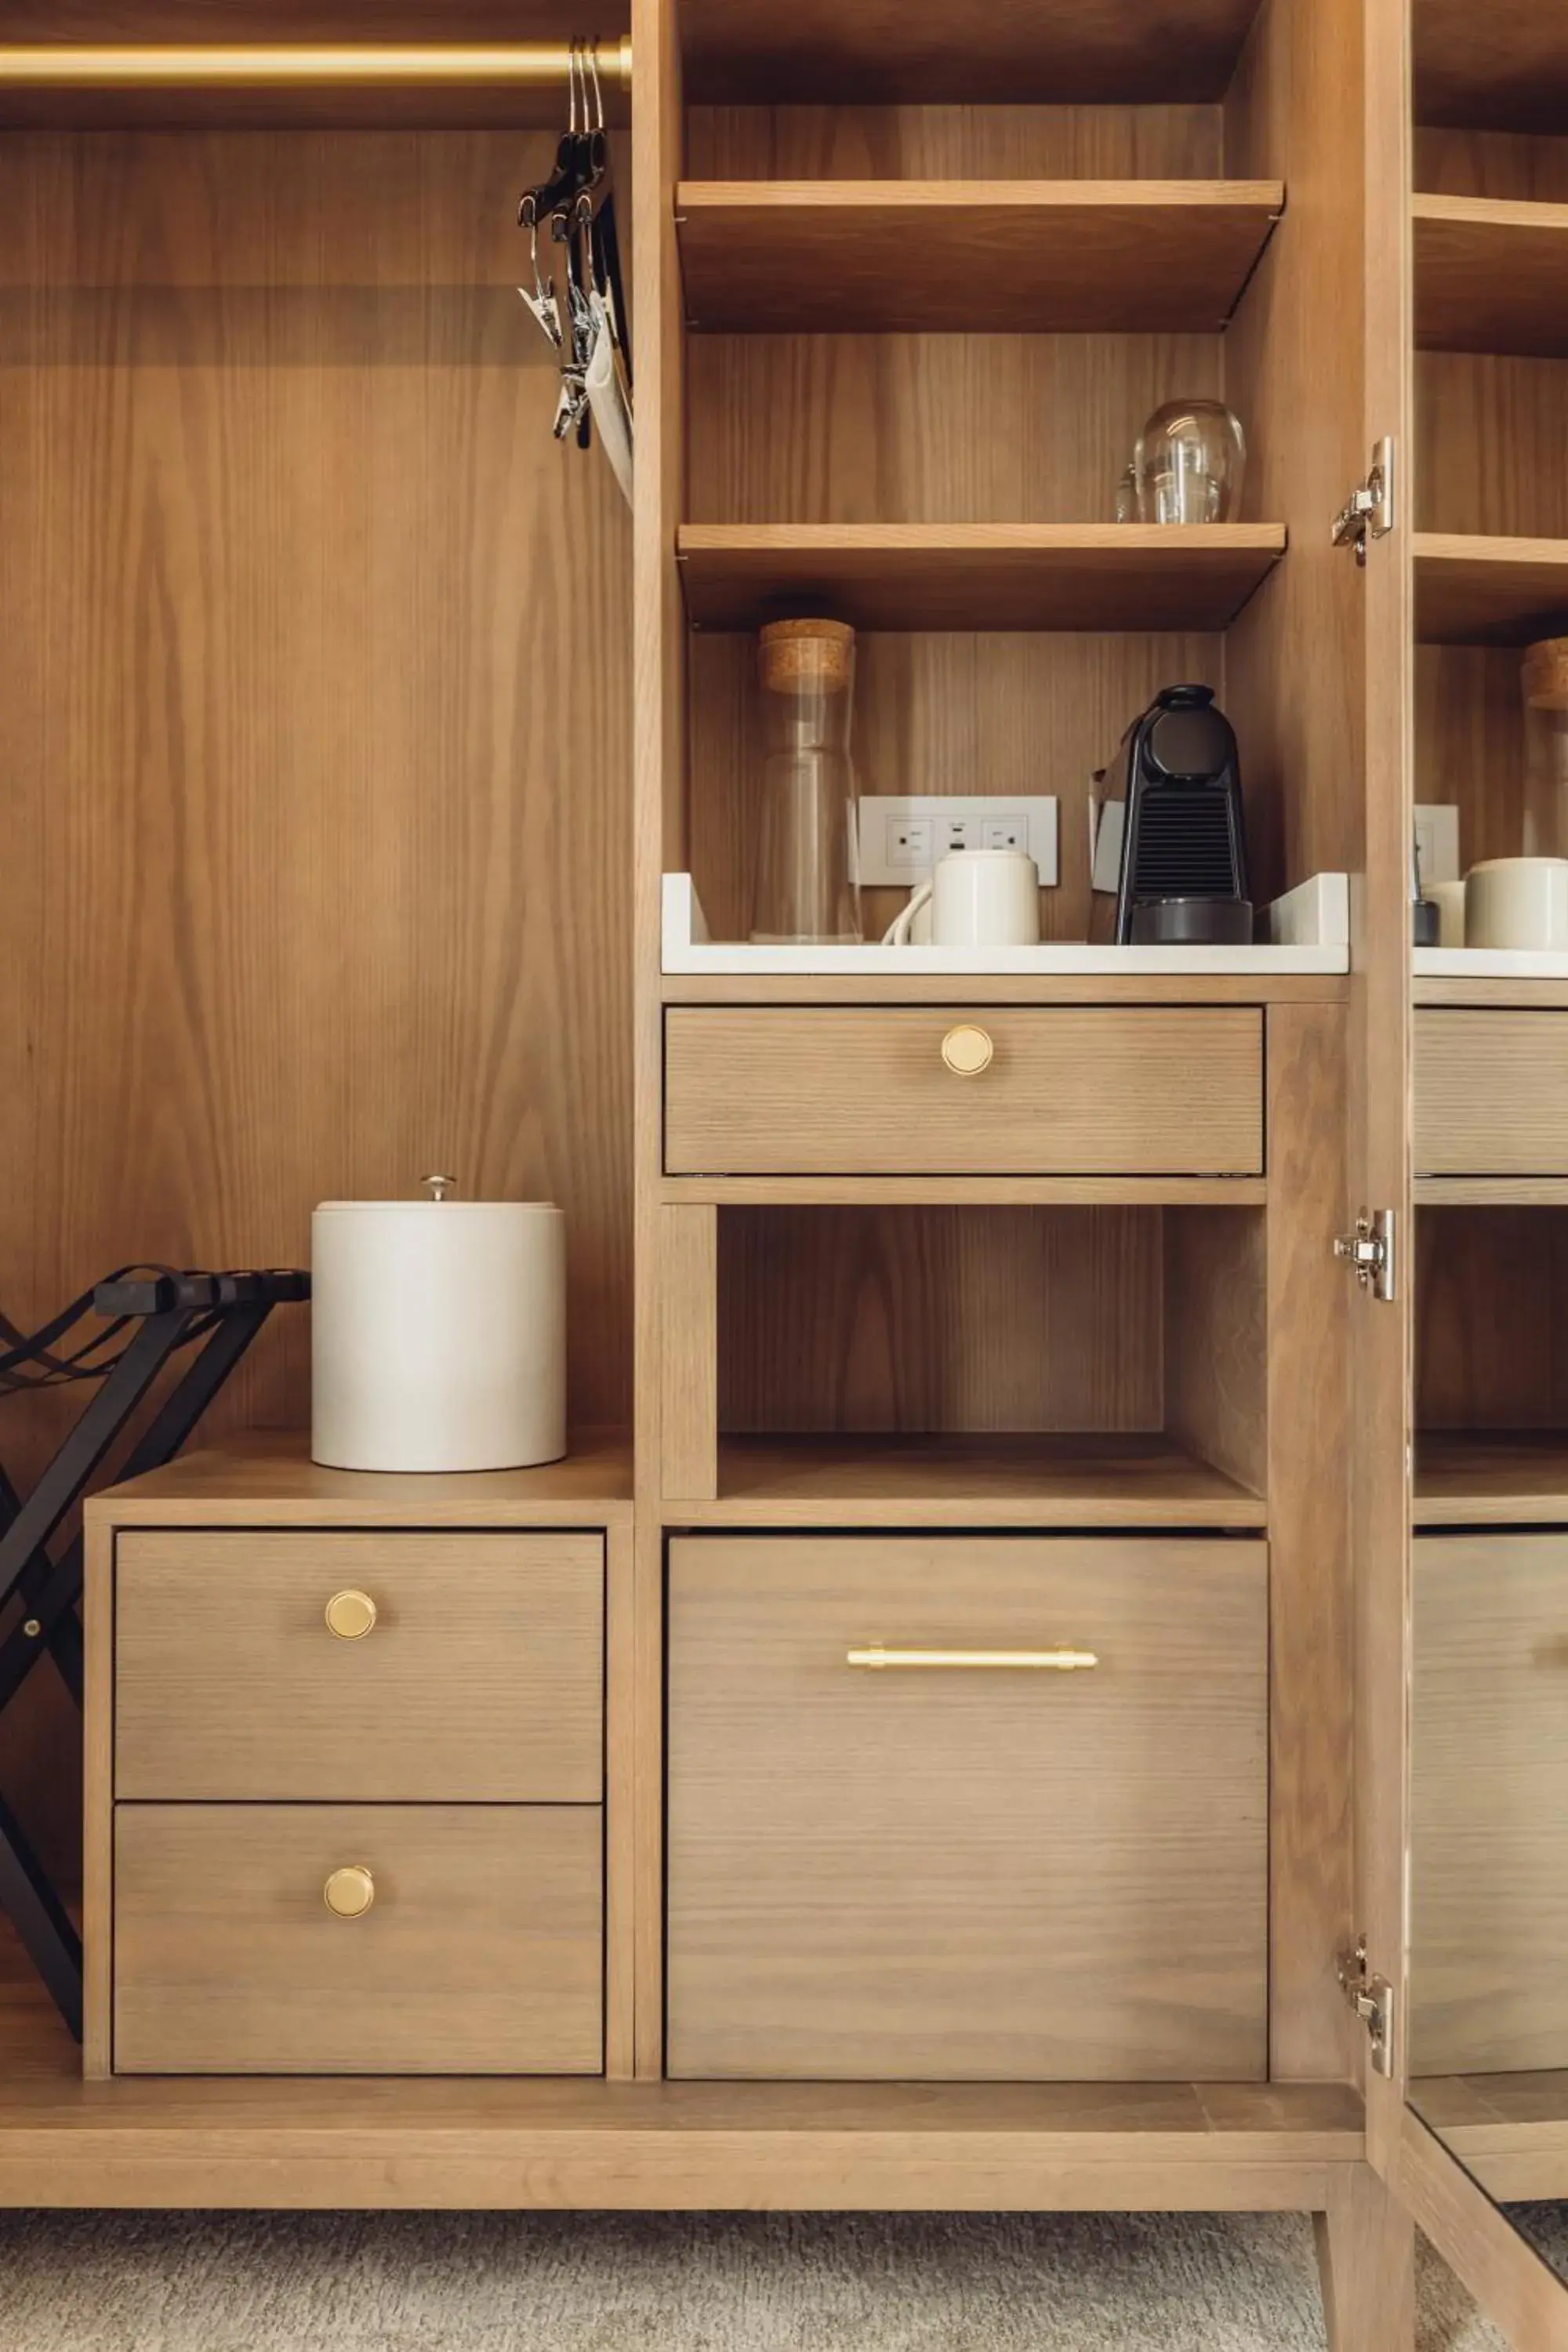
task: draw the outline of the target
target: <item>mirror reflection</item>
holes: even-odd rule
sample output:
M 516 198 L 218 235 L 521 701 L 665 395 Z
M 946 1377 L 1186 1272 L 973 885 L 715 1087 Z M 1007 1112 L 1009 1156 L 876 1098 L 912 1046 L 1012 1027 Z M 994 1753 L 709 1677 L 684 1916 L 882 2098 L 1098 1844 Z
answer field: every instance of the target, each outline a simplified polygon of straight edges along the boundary
M 1568 2275 L 1568 1209 L 1492 1199 L 1416 1208 L 1416 1494 L 1413 1580 L 1411 1964 L 1407 2054 L 1411 2104 L 1556 2270 Z M 1417 1092 L 1437 1082 L 1447 1049 L 1440 1021 L 1474 1021 L 1474 1010 L 1417 1011 Z M 1504 1178 L 1418 1178 L 1418 1192 L 1500 1191 Z M 1489 1024 L 1542 1017 L 1511 1012 L 1480 1016 Z M 1512 1176 L 1505 1186 L 1529 1192 L 1533 1180 Z

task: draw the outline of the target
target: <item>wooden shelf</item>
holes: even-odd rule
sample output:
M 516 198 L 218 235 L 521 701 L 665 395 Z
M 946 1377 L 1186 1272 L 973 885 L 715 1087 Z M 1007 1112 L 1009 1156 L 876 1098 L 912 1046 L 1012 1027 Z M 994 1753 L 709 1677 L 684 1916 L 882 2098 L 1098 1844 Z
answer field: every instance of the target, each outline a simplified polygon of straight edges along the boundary
M 1499 2202 L 1560 2202 L 1568 2192 L 1568 2071 L 1551 2070 L 1510 2074 L 1415 2077 L 1409 2084 L 1410 2104 L 1445 2146 Z
M 684 0 L 680 14 L 689 100 L 784 103 L 827 100 L 840 103 L 1212 102 L 1225 98 L 1258 0 L 1078 0 L 1068 8 L 1039 5 L 1039 0 L 1001 0 L 981 11 L 956 11 L 948 0 L 792 0 L 788 8 L 762 8 L 755 0 Z
M 138 2079 L 84 2084 L 78 2050 L 0 1919 L 0 2208 L 44 2205 L 135 2208 L 731 2209 L 826 2210 L 869 2201 L 872 2209 L 1124 2209 L 1131 2176 L 1152 2209 L 1315 2210 L 1325 2202 L 1327 2169 L 1361 2161 L 1364 2152 L 1362 2101 L 1345 2084 L 739 2084 L 510 2079 Z
M 1413 0 L 1415 108 L 1418 123 L 1560 134 L 1568 113 L 1568 14 L 1553 0 L 1493 0 L 1483 8 L 1471 0 Z
M 1181 332 L 1219 330 L 1228 319 L 1282 209 L 1285 191 L 1279 182 L 1171 181 L 856 181 L 683 183 L 676 197 L 687 320 L 697 331 L 807 332 L 834 331 Z
M 941 525 L 824 524 L 755 525 L 686 524 L 677 534 L 689 617 L 696 627 L 750 632 L 772 617 L 820 607 L 868 631 L 1217 631 L 1226 628 L 1285 551 L 1285 527 L 1268 523 L 1171 527 L 1140 525 L 974 523 Z
M 1421 643 L 1521 646 L 1568 628 L 1568 540 L 1527 539 L 1417 532 L 1415 536 L 1416 634 Z
M 220 1447 L 178 1457 L 167 1466 L 112 1490 L 115 1523 L 158 1523 L 174 1507 L 184 1524 L 251 1525 L 262 1505 L 269 1526 L 408 1526 L 414 1513 L 422 1526 L 510 1527 L 562 1523 L 563 1514 L 579 1513 L 589 1525 L 629 1518 L 632 1486 L 631 1444 L 620 1431 L 574 1432 L 566 1458 L 537 1468 L 484 1473 L 413 1475 L 332 1470 L 312 1464 L 304 1432 L 259 1432 Z
M 1418 1432 L 1415 1444 L 1415 1521 L 1422 1528 L 1465 1525 L 1568 1523 L 1568 1430 L 1537 1432 Z
M 940 974 L 801 975 L 665 974 L 660 983 L 664 1003 L 949 1003 L 959 992 L 966 1003 L 1135 1003 L 1344 1002 L 1350 991 L 1346 973 L 1279 971 L 1272 968 L 1254 973 L 1176 972 L 1054 973 L 1037 976 L 971 973 L 954 981 Z
M 1413 201 L 1416 341 L 1422 349 L 1552 356 L 1568 355 L 1568 205 L 1417 194 Z
M 894 1526 L 1261 1528 L 1267 1517 L 1262 1498 L 1162 1435 L 986 1435 L 968 1436 L 734 1436 L 721 1439 L 717 1502 L 667 1502 L 664 1514 L 669 1524 Z

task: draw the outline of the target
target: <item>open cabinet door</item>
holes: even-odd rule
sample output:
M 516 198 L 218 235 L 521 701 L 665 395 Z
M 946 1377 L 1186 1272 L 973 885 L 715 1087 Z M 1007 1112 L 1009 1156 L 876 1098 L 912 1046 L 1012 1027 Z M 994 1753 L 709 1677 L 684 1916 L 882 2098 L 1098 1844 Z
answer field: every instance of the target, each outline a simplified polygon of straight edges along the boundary
M 1389 502 L 1368 512 L 1360 579 L 1363 593 L 1366 793 L 1363 866 L 1352 882 L 1352 1076 L 1348 1211 L 1368 1242 L 1386 1241 L 1389 1261 L 1355 1268 L 1361 1290 L 1352 1311 L 1353 1461 L 1350 1514 L 1357 1622 L 1356 1761 L 1358 1921 L 1365 1944 L 1362 1994 L 1368 2157 L 1389 2200 L 1370 2229 L 1382 2248 L 1361 2284 L 1381 2268 L 1382 2332 L 1365 2341 L 1409 2346 L 1414 2335 L 1413 2289 L 1398 2216 L 1410 2216 L 1519 2352 L 1561 2352 L 1568 2344 L 1568 2291 L 1409 2104 L 1413 1675 L 1412 1579 L 1416 1380 L 1414 1034 L 1411 889 L 1415 772 L 1416 600 L 1415 530 L 1424 509 L 1416 473 L 1415 289 L 1412 241 L 1412 16 L 1425 5 L 1458 25 L 1456 0 L 1365 0 L 1366 233 L 1363 316 L 1367 483 Z

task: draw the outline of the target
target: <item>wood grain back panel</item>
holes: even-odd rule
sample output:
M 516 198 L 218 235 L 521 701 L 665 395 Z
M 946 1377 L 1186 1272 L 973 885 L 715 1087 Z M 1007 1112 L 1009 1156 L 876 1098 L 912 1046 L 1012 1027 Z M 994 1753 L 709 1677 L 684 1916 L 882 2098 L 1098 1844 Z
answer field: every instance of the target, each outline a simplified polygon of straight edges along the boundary
M 1568 1222 L 1559 1213 L 1514 1205 L 1419 1210 L 1415 1221 L 1415 1409 L 1417 1428 L 1453 1431 L 1543 1431 L 1568 1425 L 1568 1360 L 1561 1345 L 1568 1307 Z
M 1415 142 L 1415 186 L 1417 191 L 1464 196 L 1547 203 L 1568 201 L 1568 131 L 1553 137 L 1493 131 L 1428 127 L 1416 129 Z
M 716 334 L 693 336 L 689 348 L 689 522 L 1074 522 L 1111 520 L 1116 487 L 1141 428 L 1156 407 L 1175 396 L 1221 394 L 1221 340 L 1216 332 L 1178 334 Z M 1243 520 L 1279 518 L 1250 500 Z
M 687 1538 L 670 1547 L 668 2063 L 677 2075 L 1068 2079 L 1258 2078 L 1266 2071 L 1267 1580 L 1265 1547 L 1238 1540 Z M 846 1654 L 868 1643 L 969 1650 L 1085 1644 L 1101 1662 L 1089 1673 L 852 1672 Z
M 109 1267 L 138 1258 L 201 1265 L 303 1263 L 315 1200 L 406 1193 L 428 1168 L 451 1168 L 469 1195 L 552 1197 L 568 1205 L 573 1418 L 625 1422 L 629 1400 L 629 526 L 606 469 L 551 442 L 552 372 L 502 270 L 516 267 L 515 193 L 547 142 L 513 136 L 293 137 L 16 138 L 0 143 L 5 289 L 0 295 L 0 740 L 10 843 L 0 878 L 0 1296 L 14 1319 L 39 1318 Z M 42 1676 L 0 1747 L 0 1777 L 51 1853 L 74 1843 L 74 1729 Z M 214 1432 L 308 1419 L 308 1320 L 281 1312 L 210 1416 Z M 77 1407 L 9 1407 L 6 1465 L 26 1484 Z
M 1416 356 L 1414 495 L 1416 526 L 1424 530 L 1510 537 L 1559 539 L 1568 536 L 1568 454 L 1561 425 L 1568 394 L 1568 359 L 1492 355 L 1464 352 L 1423 352 Z
M 595 1806 L 121 1805 L 115 1815 L 115 2070 L 136 2074 L 589 2074 L 602 2068 L 603 1816 Z M 363 1917 L 335 1917 L 322 1899 L 326 1878 L 346 1865 L 371 1871 L 375 1899 Z
M 1568 1536 L 1509 1532 L 1418 1538 L 1415 1543 L 1410 2070 L 1413 2075 L 1568 2067 L 1568 1981 L 1562 1960 L 1568 1936 L 1568 1826 L 1555 1796 L 1568 1781 Z
M 1078 105 L 1009 104 L 999 108 L 933 103 L 917 105 L 692 105 L 687 109 L 687 177 L 702 179 L 1215 178 L 1224 173 L 1222 111 L 1216 104 Z
M 115 1790 L 120 1799 L 175 1800 L 595 1802 L 603 1793 L 604 1539 L 596 1535 L 389 1534 L 130 1529 L 116 1538 Z M 378 1612 L 372 1631 L 358 1639 L 339 1639 L 325 1622 L 326 1603 L 345 1588 L 364 1592 Z
M 735 1208 L 719 1212 L 719 1411 L 721 1430 L 738 1432 L 1152 1431 L 1163 1427 L 1161 1210 L 1145 1208 Z

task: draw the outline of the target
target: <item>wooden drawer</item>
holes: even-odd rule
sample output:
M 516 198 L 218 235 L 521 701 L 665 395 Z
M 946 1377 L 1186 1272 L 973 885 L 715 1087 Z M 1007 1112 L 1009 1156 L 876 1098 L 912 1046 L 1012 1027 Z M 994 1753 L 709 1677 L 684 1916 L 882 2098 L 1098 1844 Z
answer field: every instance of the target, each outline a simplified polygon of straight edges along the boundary
M 115 1793 L 122 1799 L 592 1802 L 602 1795 L 603 1539 L 598 1534 L 331 1533 L 136 1529 L 120 1532 L 116 1542 Z M 338 1638 L 326 1623 L 326 1603 L 342 1591 L 365 1592 L 375 1603 L 375 1624 L 363 1638 Z
M 127 2073 L 595 2073 L 602 2066 L 602 1814 L 597 1807 L 184 1806 L 121 1805 L 115 1813 L 114 2066 Z M 374 1900 L 362 1916 L 335 1916 L 323 1897 L 328 1876 L 348 1866 L 370 1871 Z
M 1256 1009 L 952 1008 L 670 1008 L 666 1028 L 666 1164 L 669 1173 L 1015 1173 L 1255 1174 L 1263 1169 L 1261 1015 Z M 943 1061 L 943 1039 L 964 1024 L 984 1030 L 994 1052 L 979 1076 L 956 1076 Z
M 670 1546 L 668 1985 L 670 2073 L 682 2076 L 1259 2080 L 1266 2072 L 1268 1825 L 1266 1547 L 1211 1539 L 702 1538 Z M 856 1669 L 847 1654 L 875 1643 L 942 1651 L 1015 1653 L 1079 1644 L 1099 1658 L 1089 1671 Z
M 1568 1824 L 1562 1796 L 1568 1784 L 1568 1530 L 1419 1537 L 1414 1546 L 1414 1680 L 1412 1740 L 1412 1920 L 1410 2068 L 1416 2075 L 1568 2070 Z
M 1415 1014 L 1415 1171 L 1424 1176 L 1568 1174 L 1568 1012 L 1482 1011 L 1426 1009 Z

